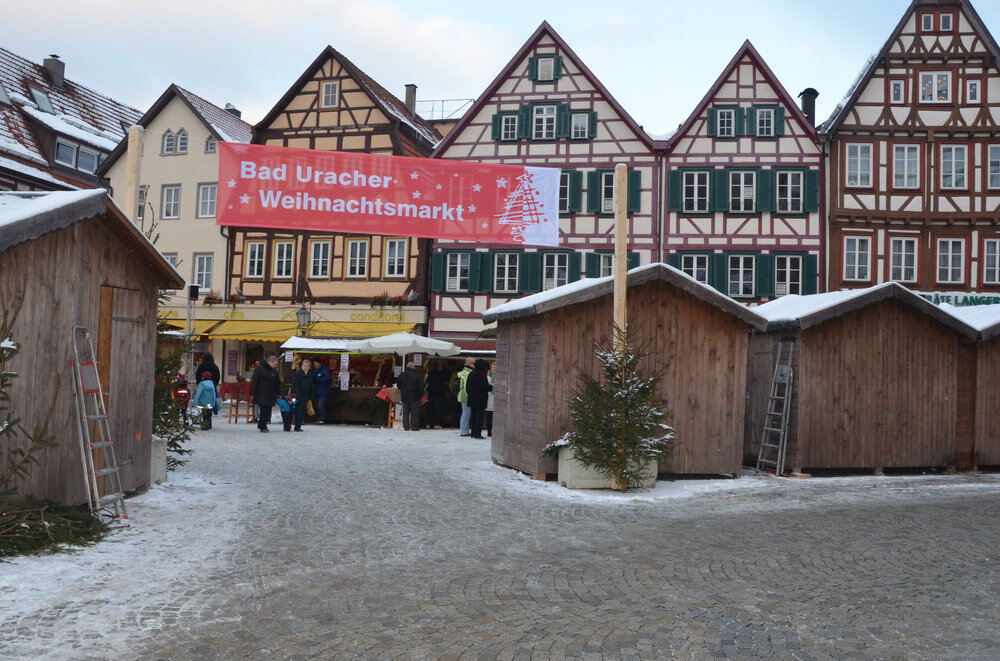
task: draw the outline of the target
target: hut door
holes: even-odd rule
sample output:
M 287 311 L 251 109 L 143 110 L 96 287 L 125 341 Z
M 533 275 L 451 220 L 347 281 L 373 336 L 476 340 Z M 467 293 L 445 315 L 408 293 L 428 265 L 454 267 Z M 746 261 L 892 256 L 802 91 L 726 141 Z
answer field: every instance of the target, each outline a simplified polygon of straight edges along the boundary
M 976 345 L 963 343 L 958 346 L 956 371 L 957 387 L 955 444 L 956 468 L 972 468 L 975 464 L 974 450 L 975 412 L 977 369 Z
M 110 412 L 111 405 L 110 396 L 111 391 L 110 372 L 111 340 L 114 303 L 114 287 L 102 284 L 99 305 L 99 318 L 96 348 L 99 376 L 105 396 L 105 402 Z

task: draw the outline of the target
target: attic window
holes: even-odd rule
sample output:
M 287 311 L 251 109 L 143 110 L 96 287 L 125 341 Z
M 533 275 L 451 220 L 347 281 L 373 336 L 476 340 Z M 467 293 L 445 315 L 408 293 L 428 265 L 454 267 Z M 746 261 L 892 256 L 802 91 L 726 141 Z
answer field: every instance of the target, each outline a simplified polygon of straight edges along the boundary
M 162 136 L 161 149 L 161 154 L 171 154 L 175 153 L 176 147 L 176 137 L 174 133 L 168 129 Z
M 10 106 L 12 105 L 11 101 L 7 92 L 2 83 L 0 83 L 0 104 Z
M 337 107 L 338 103 L 339 89 L 339 81 L 325 81 L 322 85 L 321 107 L 326 108 L 332 108 Z
M 29 85 L 29 90 L 30 90 L 34 100 L 39 109 L 50 114 L 54 114 L 54 110 L 48 97 L 45 92 Z
M 176 134 L 177 142 L 177 154 L 186 154 L 188 145 L 188 136 L 187 132 L 183 128 Z
M 215 153 L 217 149 L 217 140 L 213 136 L 209 136 L 205 142 L 205 153 Z

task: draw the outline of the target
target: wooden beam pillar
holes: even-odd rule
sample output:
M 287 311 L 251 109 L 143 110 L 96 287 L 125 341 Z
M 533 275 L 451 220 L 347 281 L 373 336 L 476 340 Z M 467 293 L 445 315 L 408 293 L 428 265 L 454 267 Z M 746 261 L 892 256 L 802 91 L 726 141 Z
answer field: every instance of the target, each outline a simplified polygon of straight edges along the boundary
M 139 189 L 142 140 L 143 128 L 134 124 L 128 131 L 128 141 L 126 163 L 124 199 L 124 211 L 127 217 L 135 222 L 137 218 L 138 193 Z
M 627 313 L 626 300 L 628 261 L 627 257 L 628 219 L 627 215 L 628 203 L 628 170 L 625 164 L 620 163 L 615 166 L 614 181 L 615 235 L 614 282 L 614 323 L 617 328 L 624 331 L 627 325 Z M 621 344 L 616 338 L 616 350 L 623 350 Z

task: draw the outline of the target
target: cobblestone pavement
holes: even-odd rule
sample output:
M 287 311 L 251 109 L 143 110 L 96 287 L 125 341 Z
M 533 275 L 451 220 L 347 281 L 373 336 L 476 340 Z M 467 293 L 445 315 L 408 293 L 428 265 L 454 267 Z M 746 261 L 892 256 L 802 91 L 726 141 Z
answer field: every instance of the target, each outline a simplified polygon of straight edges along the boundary
M 183 589 L 164 589 L 162 602 L 149 605 L 124 625 L 130 640 L 126 657 L 175 659 L 238 658 L 624 659 L 762 657 L 797 659 L 884 658 L 1000 658 L 1000 613 L 996 605 L 1000 551 L 1000 476 L 978 475 L 756 481 L 757 487 L 710 491 L 676 499 L 569 497 L 555 484 L 538 484 L 490 464 L 488 442 L 460 439 L 452 431 L 409 433 L 339 427 L 309 427 L 303 434 L 257 434 L 251 427 L 222 425 L 200 437 L 188 470 L 233 488 L 223 492 L 239 515 L 239 529 L 216 563 Z M 49 640 L 66 619 L 43 618 L 23 634 Z

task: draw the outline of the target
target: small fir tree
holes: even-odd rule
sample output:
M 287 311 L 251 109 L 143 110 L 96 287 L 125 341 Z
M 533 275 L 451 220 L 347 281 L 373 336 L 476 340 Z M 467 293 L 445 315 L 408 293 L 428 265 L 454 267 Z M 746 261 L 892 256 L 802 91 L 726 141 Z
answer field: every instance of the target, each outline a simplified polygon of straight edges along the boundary
M 671 457 L 675 430 L 670 426 L 666 403 L 659 395 L 660 375 L 644 376 L 638 366 L 647 353 L 628 344 L 626 331 L 615 327 L 614 332 L 615 344 L 619 349 L 596 345 L 595 352 L 602 365 L 603 382 L 582 371 L 577 389 L 570 397 L 570 414 L 576 429 L 544 449 L 547 454 L 556 458 L 561 448 L 566 447 L 572 450 L 576 459 L 584 465 L 600 472 L 623 492 L 641 485 L 646 465 L 651 461 Z
M 189 338 L 184 338 L 180 345 L 168 346 L 171 336 L 165 333 L 172 329 L 161 316 L 157 324 L 157 353 L 155 361 L 152 432 L 154 437 L 166 441 L 167 449 L 167 469 L 172 471 L 186 463 L 181 457 L 191 454 L 193 450 L 184 447 L 195 429 L 190 420 L 185 420 L 173 399 L 172 392 L 178 376 L 183 370 L 184 358 L 188 352 Z M 164 302 L 165 296 L 161 292 L 160 301 Z

